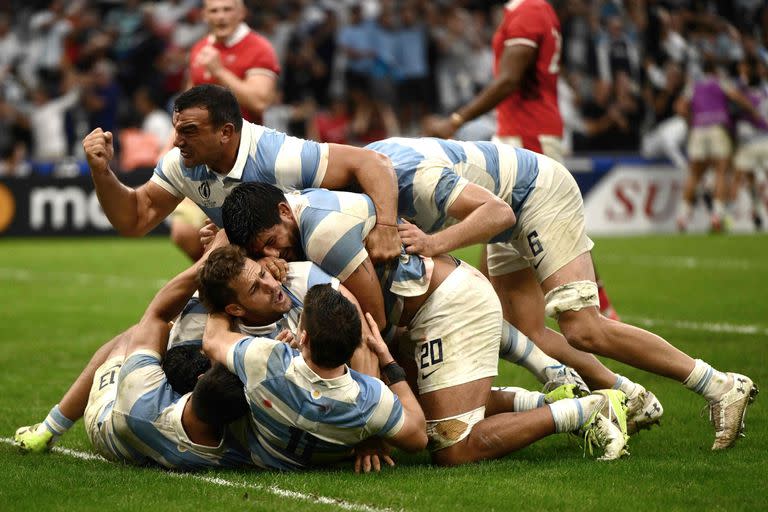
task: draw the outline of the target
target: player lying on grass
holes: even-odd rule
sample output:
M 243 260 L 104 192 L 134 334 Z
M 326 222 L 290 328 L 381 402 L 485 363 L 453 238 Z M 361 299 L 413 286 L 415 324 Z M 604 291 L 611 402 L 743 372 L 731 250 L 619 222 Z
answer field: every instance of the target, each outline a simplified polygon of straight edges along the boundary
M 591 414 L 581 418 L 578 411 L 587 405 L 572 401 L 539 410 L 518 414 L 499 414 L 484 420 L 493 378 L 496 374 L 502 327 L 501 307 L 490 285 L 482 275 L 446 256 L 434 259 L 402 255 L 400 260 L 382 269 L 390 322 L 410 326 L 412 338 L 419 340 L 410 355 L 421 368 L 418 380 L 421 403 L 429 422 L 428 431 L 435 462 L 448 465 L 503 456 L 548 434 L 578 429 Z M 306 257 L 328 269 L 342 268 L 365 256 L 364 239 L 366 227 L 375 222 L 368 198 L 364 195 L 317 190 L 286 196 L 276 188 L 263 184 L 245 184 L 235 189 L 224 202 L 223 221 L 230 240 L 248 248 L 256 254 L 267 254 L 292 260 Z M 623 433 L 601 416 L 593 431 L 604 445 L 610 445 L 607 456 L 613 459 L 621 454 L 625 441 Z M 510 412 L 516 403 L 527 410 L 543 405 L 543 395 L 524 392 L 516 395 L 501 393 L 492 407 L 495 412 Z M 604 405 L 605 399 L 591 397 L 588 410 L 593 413 L 597 405 Z M 616 394 L 609 393 L 619 416 L 623 415 Z M 359 212 L 353 216 L 344 211 Z
M 211 258 L 199 274 L 201 299 L 212 313 L 208 319 L 203 340 L 203 351 L 213 361 L 224 364 L 243 381 L 258 445 L 271 468 L 302 469 L 332 463 L 352 457 L 354 447 L 371 437 L 382 437 L 396 447 L 413 452 L 422 450 L 427 444 L 424 415 L 406 382 L 404 371 L 395 363 L 386 346 L 369 336 L 367 340 L 389 382 L 389 387 L 378 379 L 352 370 L 345 364 L 362 341 L 358 309 L 331 285 L 315 285 L 306 295 L 297 338 L 298 351 L 287 344 L 266 338 L 255 338 L 231 330 L 231 317 L 225 313 L 233 304 L 210 301 L 239 281 L 238 275 L 246 271 L 242 266 L 238 272 L 237 256 L 244 257 L 237 249 L 229 252 L 235 258 Z M 370 325 L 377 334 L 375 320 L 367 316 Z M 229 280 L 219 279 L 224 274 L 233 275 Z
M 358 285 L 355 295 L 364 311 L 371 313 L 381 328 L 385 323 L 384 300 L 378 278 L 366 252 L 365 237 L 377 220 L 370 200 L 366 195 L 317 189 L 285 195 L 271 184 L 249 183 L 236 187 L 224 202 L 222 209 L 222 218 L 230 241 L 245 248 L 252 255 L 268 255 L 294 261 L 310 260 L 332 276 L 342 279 L 351 272 L 358 275 L 358 284 L 364 280 L 366 297 L 357 296 L 361 289 Z M 545 354 L 506 322 L 502 330 L 501 353 L 504 358 L 526 367 L 543 383 L 548 383 L 548 390 L 562 384 L 573 383 L 587 389 L 578 374 Z M 377 304 L 375 312 L 365 307 L 373 303 Z
M 501 300 L 505 318 L 550 355 L 577 370 L 591 386 L 620 388 L 629 398 L 629 423 L 633 430 L 658 420 L 663 410 L 656 397 L 641 386 L 611 372 L 590 354 L 598 354 L 678 381 L 708 400 L 711 420 L 715 429 L 714 450 L 730 447 L 742 431 L 746 408 L 757 393 L 756 385 L 745 375 L 720 372 L 701 360 L 695 360 L 659 337 L 645 330 L 600 316 L 597 286 L 590 252 L 594 244 L 586 235 L 582 199 L 577 184 L 567 169 L 553 159 L 533 152 L 497 143 L 395 138 L 371 144 L 367 147 L 387 155 L 393 163 L 399 182 L 399 214 L 413 222 L 399 228 L 408 252 L 427 256 L 443 253 L 476 242 L 475 234 L 482 232 L 485 219 L 463 206 L 462 196 L 478 197 L 476 184 L 505 201 L 515 213 L 515 226 L 493 237 L 488 248 L 488 268 L 491 281 Z M 545 327 L 545 313 L 558 321 L 562 335 Z
M 84 413 L 86 432 L 96 452 L 108 460 L 142 465 L 156 463 L 167 468 L 182 470 L 194 470 L 206 467 L 236 467 L 254 464 L 251 454 L 245 446 L 249 424 L 246 417 L 247 408 L 240 381 L 221 365 L 213 365 L 201 375 L 188 376 L 187 381 L 194 383 L 192 391 L 173 389 L 161 363 L 168 340 L 169 321 L 177 314 L 195 288 L 197 268 L 193 266 L 163 287 L 150 304 L 138 325 L 105 345 L 93 358 L 104 356 L 105 360 L 95 371 Z M 17 444 L 27 451 L 42 451 L 51 445 L 55 434 L 61 434 L 72 423 L 62 416 L 57 405 L 40 427 L 21 427 L 14 438 Z

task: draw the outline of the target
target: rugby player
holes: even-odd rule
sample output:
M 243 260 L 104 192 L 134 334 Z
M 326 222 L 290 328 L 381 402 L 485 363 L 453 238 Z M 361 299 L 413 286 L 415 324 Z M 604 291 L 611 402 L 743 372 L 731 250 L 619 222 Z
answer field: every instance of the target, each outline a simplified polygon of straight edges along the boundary
M 507 202 L 515 213 L 516 226 L 491 239 L 488 249 L 488 268 L 491 280 L 501 300 L 506 318 L 552 356 L 574 368 L 589 382 L 620 389 L 629 397 L 629 421 L 633 430 L 658 420 L 662 410 L 658 400 L 641 386 L 609 371 L 595 360 L 567 349 L 568 344 L 578 351 L 601 355 L 678 381 L 708 400 L 715 436 L 712 450 L 730 447 L 740 435 L 746 408 L 758 391 L 753 381 L 744 375 L 717 371 L 704 361 L 694 359 L 650 332 L 603 317 L 598 310 L 599 301 L 590 252 L 594 244 L 586 235 L 582 200 L 577 184 L 565 167 L 549 157 L 526 150 L 492 142 L 461 142 L 436 139 L 388 139 L 368 146 L 389 155 L 395 167 L 400 186 L 399 212 L 416 223 L 401 227 L 401 235 L 408 251 L 428 255 L 461 247 L 467 242 L 459 237 L 446 237 L 438 230 L 455 223 L 452 233 L 473 232 L 472 224 L 459 231 L 459 226 L 479 221 L 463 212 L 451 208 L 451 199 L 462 196 L 461 188 L 467 183 L 478 184 Z M 563 338 L 544 326 L 545 313 L 557 320 L 567 344 L 562 343 Z
M 185 196 L 191 199 L 219 226 L 221 203 L 231 189 L 241 182 L 260 181 L 271 183 L 286 191 L 320 186 L 331 189 L 346 187 L 355 182 L 373 199 L 380 223 L 372 228 L 367 241 L 374 262 L 398 257 L 400 244 L 395 226 L 397 189 L 394 173 L 388 160 L 372 151 L 340 144 L 321 144 L 296 138 L 243 120 L 238 102 L 230 91 L 220 86 L 207 84 L 194 87 L 180 95 L 174 103 L 175 148 L 162 157 L 149 181 L 135 190 L 122 184 L 110 168 L 110 162 L 114 154 L 112 133 L 96 128 L 84 138 L 83 146 L 100 203 L 107 217 L 119 233 L 129 236 L 143 236 L 169 215 Z

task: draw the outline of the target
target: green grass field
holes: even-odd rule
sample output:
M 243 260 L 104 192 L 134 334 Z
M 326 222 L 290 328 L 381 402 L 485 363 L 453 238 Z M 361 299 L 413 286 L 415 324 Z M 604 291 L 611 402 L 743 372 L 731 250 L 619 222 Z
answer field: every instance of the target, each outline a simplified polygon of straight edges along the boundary
M 136 240 L 0 240 L 0 494 L 0 511 L 61 510 L 267 510 L 433 511 L 438 510 L 766 510 L 764 490 L 767 475 L 768 431 L 765 397 L 759 397 L 747 416 L 747 436 L 731 451 L 711 453 L 713 434 L 706 415 L 699 414 L 705 402 L 676 383 L 611 362 L 609 366 L 653 390 L 666 408 L 661 426 L 631 439 L 631 457 L 604 464 L 584 455 L 579 446 L 569 436 L 554 436 L 501 460 L 451 469 L 430 468 L 427 455 L 397 456 L 398 467 L 379 474 L 355 476 L 350 469 L 293 474 L 217 470 L 189 477 L 160 470 L 114 465 L 88 456 L 90 447 L 80 422 L 58 443 L 63 449 L 47 455 L 22 455 L 8 443 L 16 427 L 41 420 L 99 345 L 139 319 L 149 300 L 164 282 L 186 266 L 186 260 L 163 238 Z M 759 384 L 768 385 L 768 236 L 689 236 L 597 240 L 595 260 L 620 314 L 630 323 L 648 327 L 692 355 L 703 358 L 719 368 L 747 373 Z M 498 383 L 535 387 L 533 377 L 502 361 Z M 478 252 L 470 250 L 463 255 L 472 261 Z

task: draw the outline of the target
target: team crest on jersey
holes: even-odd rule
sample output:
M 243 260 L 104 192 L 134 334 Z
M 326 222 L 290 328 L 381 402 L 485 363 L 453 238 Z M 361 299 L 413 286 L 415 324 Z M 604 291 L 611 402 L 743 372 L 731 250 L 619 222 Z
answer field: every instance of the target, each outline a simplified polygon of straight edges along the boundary
M 203 181 L 198 187 L 198 191 L 200 195 L 204 200 L 208 200 L 210 197 L 211 190 L 210 189 L 210 185 L 207 181 Z

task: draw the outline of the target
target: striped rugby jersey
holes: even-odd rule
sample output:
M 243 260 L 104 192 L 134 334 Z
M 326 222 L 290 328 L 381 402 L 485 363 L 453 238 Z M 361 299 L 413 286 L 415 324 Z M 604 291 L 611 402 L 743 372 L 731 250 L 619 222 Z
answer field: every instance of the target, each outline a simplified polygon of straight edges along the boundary
M 368 257 L 365 247 L 365 237 L 376 222 L 373 204 L 368 195 L 315 189 L 285 195 L 299 226 L 299 236 L 305 256 L 325 271 L 343 281 Z M 433 265 L 431 259 L 407 254 L 402 250 L 398 260 L 377 266 L 376 270 L 382 287 L 387 315 L 394 323 L 402 309 L 402 297 L 419 296 L 427 291 Z
M 254 458 L 275 469 L 297 469 L 335 462 L 350 456 L 355 445 L 371 436 L 391 437 L 397 434 L 405 423 L 402 406 L 398 398 L 382 381 L 347 368 L 345 375 L 332 379 L 322 379 L 313 372 L 296 350 L 281 342 L 261 338 L 245 337 L 232 346 L 227 357 L 227 365 L 245 384 L 246 396 L 250 405 L 254 436 L 251 440 L 250 448 Z
M 288 265 L 287 279 L 282 285 L 284 291 L 291 299 L 292 307 L 281 319 L 274 323 L 264 326 L 249 326 L 237 321 L 237 328 L 243 334 L 274 339 L 283 329 L 287 329 L 297 335 L 299 315 L 303 309 L 303 299 L 309 289 L 313 286 L 319 284 L 330 284 L 334 289 L 338 289 L 339 281 L 325 273 L 316 265 L 310 262 L 293 262 Z M 207 318 L 208 312 L 201 302 L 197 295 L 191 298 L 174 324 L 169 337 L 168 349 L 176 346 L 191 345 L 201 346 Z
M 113 426 L 109 440 L 118 459 L 139 464 L 154 462 L 170 469 L 195 470 L 207 467 L 237 467 L 253 464 L 248 448 L 238 438 L 228 426 L 221 443 L 217 448 L 193 443 L 188 437 L 182 425 L 182 413 L 191 393 L 182 396 L 172 390 L 162 369 L 160 355 L 150 350 L 137 350 L 126 358 L 119 373 L 116 398 L 111 407 L 104 410 L 101 415 L 109 415 Z M 233 424 L 233 428 L 242 432 L 243 426 Z
M 509 204 L 518 218 L 524 204 L 535 186 L 539 171 L 538 155 L 530 151 L 498 143 L 481 141 L 469 142 L 431 138 L 403 138 L 395 137 L 372 143 L 365 147 L 386 155 L 391 160 L 398 178 L 398 215 L 414 223 L 427 233 L 433 233 L 458 221 L 448 216 L 448 209 L 468 183 L 473 183 L 488 190 Z M 490 242 L 505 242 L 511 240 L 513 227 L 493 238 Z
M 373 203 L 367 195 L 347 192 L 330 191 L 325 189 L 310 189 L 299 192 L 290 193 L 285 196 L 298 225 L 300 241 L 306 259 L 318 265 L 323 271 L 343 282 L 359 267 L 368 256 L 364 240 L 376 223 L 376 215 Z
M 272 184 L 284 191 L 298 190 L 320 186 L 324 178 L 328 160 L 329 145 L 301 139 L 255 124 L 244 121 L 235 165 L 227 175 L 220 175 L 212 171 L 205 165 L 199 165 L 192 168 L 185 168 L 178 148 L 174 148 L 163 156 L 155 169 L 151 180 L 177 198 L 188 197 L 198 205 L 216 225 L 222 226 L 221 209 L 224 200 L 234 187 L 243 182 L 262 182 Z

